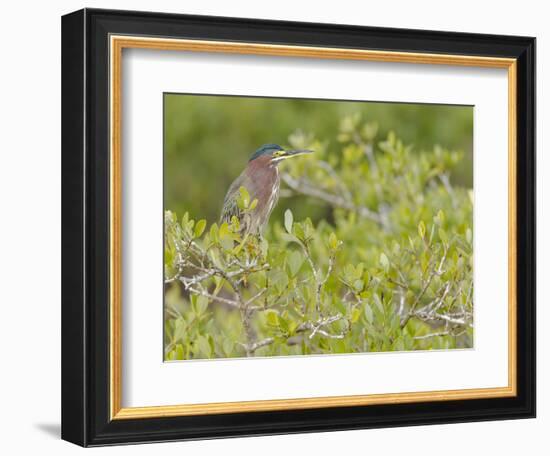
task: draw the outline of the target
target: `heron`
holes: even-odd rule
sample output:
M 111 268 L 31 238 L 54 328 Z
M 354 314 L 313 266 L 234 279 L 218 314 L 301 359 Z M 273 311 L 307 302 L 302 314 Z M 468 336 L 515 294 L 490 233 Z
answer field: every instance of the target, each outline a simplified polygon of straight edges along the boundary
M 261 235 L 268 222 L 272 211 L 277 204 L 279 198 L 280 180 L 278 166 L 283 160 L 314 152 L 310 150 L 302 149 L 286 150 L 278 144 L 264 144 L 255 151 L 250 158 L 246 167 L 230 186 L 225 196 L 220 221 L 230 223 L 234 215 L 239 221 L 240 229 L 242 233 Z M 245 187 L 250 196 L 250 201 L 257 200 L 256 207 L 246 212 L 239 208 L 238 201 L 241 187 Z

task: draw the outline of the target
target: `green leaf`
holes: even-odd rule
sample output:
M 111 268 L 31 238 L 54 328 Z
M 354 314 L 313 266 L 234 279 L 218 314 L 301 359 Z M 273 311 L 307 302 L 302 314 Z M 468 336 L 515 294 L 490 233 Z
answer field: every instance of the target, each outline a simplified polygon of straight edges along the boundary
M 365 318 L 366 316 L 367 321 L 371 324 L 373 323 L 374 317 L 372 309 L 368 303 L 365 303 L 364 308 Z
M 444 225 L 445 219 L 445 215 L 443 211 L 441 210 L 439 210 L 437 214 L 434 218 L 434 223 L 441 227 Z
M 405 346 L 403 337 L 399 336 L 393 343 L 392 350 L 397 351 L 401 351 L 405 350 Z
M 239 217 L 233 216 L 231 218 L 231 225 L 233 229 L 234 232 L 238 232 L 240 229 L 240 222 L 238 218 Z
M 360 279 L 354 281 L 353 286 L 356 292 L 360 292 L 363 290 L 364 286 L 364 281 Z
M 187 224 L 189 220 L 189 213 L 186 211 L 183 216 L 181 222 L 181 223 L 184 228 Z M 175 214 L 173 220 L 175 221 L 177 218 Z
M 385 271 L 387 272 L 389 269 L 390 263 L 388 258 L 385 253 L 382 252 L 380 255 L 380 263 Z
M 288 279 L 287 274 L 284 273 L 280 271 L 273 275 L 271 279 L 271 283 L 279 294 L 283 293 L 289 282 Z
M 347 264 L 343 269 L 343 278 L 345 282 L 352 283 L 357 277 L 356 278 L 355 267 L 351 264 Z
M 196 224 L 194 230 L 194 236 L 195 238 L 199 238 L 203 233 L 206 227 L 206 223 L 207 223 L 205 219 L 200 219 Z
M 423 221 L 419 221 L 421 222 L 418 225 L 418 232 L 419 236 L 423 239 L 425 237 L 426 231 L 426 227 Z
M 284 214 L 284 224 L 286 231 L 290 234 L 292 234 L 293 219 L 293 215 L 290 209 L 287 209 Z
M 218 234 L 219 236 L 219 241 L 222 246 L 225 250 L 230 250 L 234 247 L 234 242 L 231 231 L 229 228 L 228 224 L 225 222 L 220 226 Z
M 294 251 L 289 255 L 288 262 L 289 269 L 292 277 L 295 277 L 303 263 L 304 259 L 299 251 L 295 250 L 297 251 Z
M 212 293 L 213 295 L 217 295 L 221 289 L 225 281 L 221 278 L 217 276 L 214 276 L 214 282 L 216 286 L 213 292 Z
M 378 294 L 374 294 L 373 297 L 376 308 L 376 309 L 380 314 L 381 317 L 383 317 L 385 312 L 384 311 L 383 303 L 382 302 Z
M 280 329 L 282 332 L 287 334 L 290 332 L 289 328 L 289 324 L 287 320 L 281 316 L 278 320 Z
M 267 323 L 269 326 L 278 327 L 279 325 L 279 319 L 278 314 L 276 311 L 272 310 L 268 310 L 266 313 L 266 317 Z
M 371 123 L 366 123 L 363 127 L 362 132 L 362 136 L 368 141 L 372 141 L 375 137 L 377 133 L 378 129 L 378 124 L 375 122 L 369 122 Z
M 166 249 L 165 247 L 164 254 L 164 261 L 165 265 L 170 265 L 170 267 L 173 263 L 174 258 L 173 251 L 170 249 Z
M 248 190 L 243 186 L 239 187 L 240 196 L 237 201 L 238 207 L 242 210 L 244 210 L 248 208 L 250 203 L 250 196 Z
M 209 299 L 204 296 L 199 296 L 197 297 L 196 306 L 196 311 L 198 315 L 202 315 L 207 310 L 209 301 L 207 300 Z
M 361 309 L 359 308 L 354 308 L 351 315 L 351 321 L 352 323 L 356 323 L 359 319 L 361 315 Z
M 175 329 L 173 337 L 173 340 L 176 341 L 181 340 L 183 336 L 184 336 L 187 329 L 187 325 L 186 321 L 182 318 L 178 318 L 175 323 Z
M 228 224 L 225 222 L 223 222 L 221 226 L 219 228 L 218 234 L 220 239 L 224 239 L 225 238 L 230 237 L 231 233 Z
M 255 199 L 250 203 L 250 205 L 248 209 L 250 211 L 254 210 L 256 207 L 258 203 L 258 201 L 259 200 Z
M 217 243 L 219 240 L 219 235 L 218 237 L 219 230 L 218 225 L 215 223 L 214 222 L 211 226 L 209 234 L 210 234 L 210 238 L 212 242 Z
M 232 340 L 229 338 L 225 338 L 223 341 L 223 351 L 225 352 L 226 356 L 230 356 L 234 348 L 234 344 Z
M 335 232 L 331 232 L 329 236 L 329 240 L 328 242 L 329 246 L 332 250 L 336 250 L 338 247 L 338 239 L 334 233 Z
M 199 354 L 204 356 L 202 357 L 210 358 L 212 355 L 211 345 L 206 337 L 202 335 L 199 335 L 196 341 L 196 345 L 198 349 Z
M 304 240 L 305 238 L 305 237 L 304 231 L 301 224 L 299 223 L 295 223 L 293 226 L 293 231 L 295 236 L 300 240 Z
M 303 224 L 304 229 L 304 233 L 305 239 L 310 239 L 313 235 L 314 230 L 312 221 L 311 220 L 309 217 L 307 217 Z

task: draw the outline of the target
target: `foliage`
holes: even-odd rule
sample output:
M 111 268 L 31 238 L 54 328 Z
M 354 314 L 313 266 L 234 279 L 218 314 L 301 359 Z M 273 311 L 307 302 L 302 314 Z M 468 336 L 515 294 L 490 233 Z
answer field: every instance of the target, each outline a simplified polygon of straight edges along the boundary
M 360 102 L 321 100 L 173 94 L 164 94 L 164 118 L 165 182 L 164 195 L 165 207 L 181 215 L 188 211 L 194 218 L 205 218 L 210 221 L 217 221 L 226 190 L 243 168 L 250 156 L 260 145 L 268 143 L 284 144 L 290 132 L 297 130 L 316 132 L 336 150 L 340 119 L 351 114 L 361 114 L 364 119 L 376 119 L 379 123 L 379 138 L 385 138 L 391 129 L 406 143 L 416 145 L 413 153 L 432 148 L 434 144 L 441 144 L 453 150 L 464 150 L 465 158 L 452 169 L 451 182 L 467 187 L 472 187 L 471 154 L 473 133 L 473 108 L 469 106 L 457 106 L 421 104 Z M 296 195 L 274 209 L 273 220 L 282 220 L 285 209 L 290 208 L 297 219 L 311 218 L 314 223 L 330 216 L 330 208 L 302 195 Z
M 451 184 L 450 173 L 463 159 L 462 154 L 435 147 L 430 152 L 416 153 L 390 132 L 383 141 L 377 141 L 377 124 L 362 122 L 359 115 L 343 117 L 340 124 L 337 148 L 298 131 L 289 137 L 290 146 L 315 150 L 315 154 L 281 164 L 281 176 L 286 194 L 300 194 L 325 207 L 330 215 L 314 224 L 310 218 L 295 220 L 292 211 L 286 209 L 282 218 L 273 217 L 267 230 L 261 237 L 241 233 L 237 218 L 229 224 L 208 223 L 203 219 L 195 221 L 186 212 L 180 219 L 170 211 L 165 212 L 165 355 L 167 360 L 205 358 L 365 352 L 471 347 L 473 343 L 473 322 L 472 191 Z M 251 212 L 255 205 L 245 188 L 241 188 L 240 207 Z

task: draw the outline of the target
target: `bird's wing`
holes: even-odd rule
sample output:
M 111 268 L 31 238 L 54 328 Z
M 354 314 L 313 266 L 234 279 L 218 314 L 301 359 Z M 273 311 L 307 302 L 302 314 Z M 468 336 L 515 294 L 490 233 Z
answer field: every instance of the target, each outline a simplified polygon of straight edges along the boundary
M 225 222 L 230 223 L 233 216 L 235 216 L 239 219 L 241 218 L 242 212 L 238 206 L 236 197 L 235 193 L 230 194 L 229 191 L 224 200 L 221 216 L 220 222 Z
M 239 190 L 242 185 L 247 189 L 250 188 L 250 183 L 247 175 L 243 172 L 231 185 L 228 190 L 224 200 L 221 217 L 221 222 L 225 222 L 230 223 L 233 216 L 236 216 L 240 221 L 242 218 L 242 210 L 238 207 L 237 200 L 239 196 Z

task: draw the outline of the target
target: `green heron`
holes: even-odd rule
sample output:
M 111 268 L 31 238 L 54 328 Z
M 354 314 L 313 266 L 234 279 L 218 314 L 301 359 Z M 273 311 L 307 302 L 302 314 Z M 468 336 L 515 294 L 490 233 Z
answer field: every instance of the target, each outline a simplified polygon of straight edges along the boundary
M 286 150 L 276 144 L 265 144 L 258 148 L 250 158 L 247 166 L 231 185 L 224 199 L 221 221 L 229 223 L 234 215 L 239 220 L 242 232 L 254 234 L 260 234 L 269 220 L 270 215 L 278 200 L 280 183 L 278 164 L 285 159 L 313 152 L 309 150 Z M 256 207 L 246 214 L 240 209 L 237 203 L 241 187 L 245 187 L 250 196 L 250 201 L 257 199 Z

